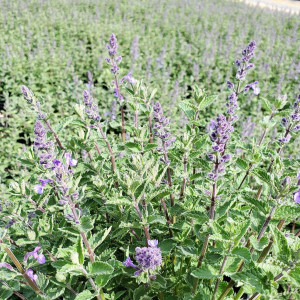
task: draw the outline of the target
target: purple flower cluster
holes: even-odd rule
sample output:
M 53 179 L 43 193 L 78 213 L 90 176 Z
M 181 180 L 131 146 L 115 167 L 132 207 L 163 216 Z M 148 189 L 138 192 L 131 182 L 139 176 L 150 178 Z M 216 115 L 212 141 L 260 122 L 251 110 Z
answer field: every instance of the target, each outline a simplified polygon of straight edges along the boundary
M 111 73 L 115 75 L 119 70 L 118 63 L 120 63 L 122 59 L 122 57 L 120 56 L 115 56 L 117 55 L 117 51 L 118 45 L 116 36 L 113 34 L 112 34 L 109 41 L 109 44 L 107 44 L 108 53 L 110 57 L 111 58 L 105 58 L 106 61 L 111 64 Z
M 35 248 L 33 251 L 29 252 L 28 251 L 24 257 L 24 262 L 27 262 L 28 258 L 31 256 L 38 261 L 39 264 L 44 264 L 46 260 L 44 255 L 40 253 L 39 255 L 38 252 L 41 248 L 40 246 L 36 247 Z
M 238 68 L 236 78 L 239 80 L 244 80 L 248 70 L 249 70 L 254 67 L 254 64 L 249 62 L 253 56 L 254 55 L 254 51 L 256 47 L 256 43 L 253 41 L 248 44 L 247 48 L 242 51 L 242 58 L 237 60 L 235 62 Z
M 300 96 L 299 94 L 296 100 L 293 105 L 293 112 L 287 117 L 283 117 L 281 121 L 281 123 L 284 127 L 288 127 L 288 129 L 286 132 L 285 136 L 282 137 L 278 139 L 279 142 L 283 144 L 283 143 L 287 143 L 290 141 L 291 137 L 290 131 L 295 132 L 300 131 Z
M 155 240 L 148 240 L 148 247 L 141 247 L 143 248 L 138 247 L 135 249 L 136 253 L 136 261 L 138 262 L 138 266 L 134 265 L 130 257 L 126 257 L 128 258 L 122 263 L 127 267 L 132 267 L 138 270 L 133 274 L 137 277 L 140 273 L 145 272 L 149 270 L 154 270 L 162 264 L 162 257 L 160 248 L 157 247 L 159 241 Z
M 220 114 L 215 121 L 214 119 L 211 120 L 209 128 L 210 134 L 210 138 L 213 143 L 212 146 L 212 151 L 214 152 L 208 154 L 208 159 L 216 164 L 216 168 L 212 172 L 208 174 L 208 177 L 213 180 L 217 179 L 220 173 L 224 172 L 224 167 L 222 163 L 228 162 L 231 158 L 230 154 L 223 154 L 225 149 L 225 145 L 229 137 L 230 133 L 234 131 L 231 121 L 228 121 L 224 115 Z M 222 156 L 218 159 L 219 154 Z
M 34 127 L 35 138 L 34 143 L 34 149 L 39 155 L 40 160 L 39 163 L 45 167 L 47 169 L 49 169 L 53 167 L 53 163 L 52 162 L 53 158 L 54 144 L 52 141 L 48 141 L 46 140 L 46 136 L 47 132 L 42 123 L 38 120 L 36 120 Z
M 90 95 L 89 91 L 85 90 L 83 92 L 83 96 L 85 107 L 85 111 L 88 117 L 89 118 L 95 121 L 99 121 L 100 119 L 99 110 L 98 106 L 94 101 L 93 97 Z
M 170 147 L 172 144 L 176 139 L 173 135 L 172 137 L 171 134 L 166 128 L 166 126 L 170 123 L 170 119 L 166 118 L 163 114 L 163 111 L 160 103 L 158 101 L 154 104 L 153 109 L 153 117 L 155 122 L 153 128 L 153 133 L 162 140 L 163 147 L 158 147 L 157 150 L 160 151 L 166 151 L 168 147 Z M 164 163 L 169 164 L 169 160 Z
M 32 92 L 29 88 L 24 85 L 22 85 L 21 89 L 24 96 L 27 101 L 28 104 L 33 104 L 32 109 L 36 112 L 39 119 L 44 119 L 46 118 L 46 114 L 41 111 L 40 106 L 40 102 L 36 101 L 36 100 Z

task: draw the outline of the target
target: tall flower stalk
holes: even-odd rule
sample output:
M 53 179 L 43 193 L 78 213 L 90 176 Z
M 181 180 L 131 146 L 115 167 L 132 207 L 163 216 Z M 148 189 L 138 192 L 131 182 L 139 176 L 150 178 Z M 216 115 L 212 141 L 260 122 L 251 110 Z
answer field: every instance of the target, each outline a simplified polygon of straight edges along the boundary
M 124 102 L 123 97 L 121 94 L 117 74 L 120 69 L 118 66 L 122 59 L 122 56 L 117 56 L 117 51 L 118 45 L 116 35 L 112 34 L 109 41 L 109 44 L 107 44 L 108 53 L 110 58 L 106 58 L 106 60 L 110 65 L 111 63 L 111 68 L 110 70 L 114 77 L 115 94 L 119 100 L 121 108 L 121 117 L 122 137 L 122 141 L 125 142 L 125 123 L 124 106 Z
M 255 94 L 259 94 L 259 89 L 257 86 L 258 82 L 256 81 L 242 87 L 242 84 L 248 71 L 255 66 L 250 61 L 253 56 L 256 45 L 254 41 L 248 44 L 247 48 L 242 51 L 242 58 L 235 61 L 237 68 L 236 78 L 238 81 L 236 86 L 231 82 L 227 80 L 227 85 L 232 91 L 226 104 L 227 108 L 226 115 L 220 114 L 215 121 L 213 118 L 210 122 L 209 128 L 210 138 L 212 142 L 212 152 L 207 155 L 209 160 L 212 161 L 213 165 L 212 171 L 208 173 L 208 177 L 212 182 L 209 217 L 210 220 L 213 220 L 215 215 L 215 204 L 217 196 L 217 180 L 225 170 L 224 163 L 228 162 L 231 158 L 230 154 L 225 154 L 227 143 L 234 129 L 232 124 L 239 118 L 234 112 L 239 108 L 238 101 L 238 97 L 241 91 L 247 92 L 249 89 L 253 89 Z M 204 258 L 208 247 L 210 233 L 207 233 L 205 237 L 201 252 L 197 264 L 197 268 L 201 267 Z M 193 285 L 193 294 L 196 293 L 198 282 L 198 278 L 194 278 Z
M 157 150 L 161 152 L 163 154 L 163 158 L 161 158 L 161 160 L 164 164 L 169 165 L 170 161 L 168 157 L 168 149 L 176 139 L 173 135 L 172 137 L 171 134 L 167 129 L 167 125 L 169 124 L 170 120 L 163 115 L 163 111 L 160 103 L 157 101 L 153 107 L 153 118 L 155 122 L 153 126 L 153 131 L 154 135 L 158 137 L 161 141 L 162 145 L 162 147 L 158 147 Z M 170 188 L 172 188 L 172 184 L 171 171 L 169 167 L 167 169 L 167 174 L 168 184 Z M 170 198 L 171 206 L 174 206 L 175 202 L 173 192 L 170 193 Z M 173 215 L 172 219 L 172 223 L 176 222 L 175 221 L 175 217 Z

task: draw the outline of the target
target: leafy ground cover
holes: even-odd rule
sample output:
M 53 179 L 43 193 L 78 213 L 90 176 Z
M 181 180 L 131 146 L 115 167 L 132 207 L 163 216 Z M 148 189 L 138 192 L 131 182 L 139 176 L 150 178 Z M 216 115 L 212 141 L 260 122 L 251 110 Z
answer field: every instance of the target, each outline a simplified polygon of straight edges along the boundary
M 292 15 L 245 6 L 241 3 L 213 1 L 108 1 L 57 0 L 53 1 L 2 1 L 0 15 L 1 78 L 0 85 L 0 208 L 1 212 L 0 299 L 241 299 L 296 299 L 299 286 L 299 232 L 300 172 L 299 149 L 300 107 L 299 84 L 300 61 L 299 18 Z

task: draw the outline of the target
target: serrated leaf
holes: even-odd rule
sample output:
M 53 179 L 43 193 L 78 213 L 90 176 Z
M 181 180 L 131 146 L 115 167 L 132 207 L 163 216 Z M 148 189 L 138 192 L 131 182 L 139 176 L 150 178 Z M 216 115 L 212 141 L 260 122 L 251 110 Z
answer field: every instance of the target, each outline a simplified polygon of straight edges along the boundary
M 159 243 L 159 246 L 161 250 L 163 256 L 165 255 L 169 255 L 174 247 L 176 246 L 177 242 L 175 240 L 171 239 L 166 239 Z
M 110 265 L 108 263 L 102 262 L 95 262 L 90 265 L 90 274 L 93 275 L 111 275 L 114 270 L 114 268 Z
M 77 240 L 76 246 L 76 250 L 78 254 L 78 260 L 79 264 L 83 264 L 84 262 L 84 253 L 82 241 L 81 237 L 80 236 Z
M 218 96 L 214 95 L 210 95 L 212 96 L 207 96 L 203 98 L 203 99 L 200 103 L 198 107 L 199 112 L 200 111 L 203 110 L 213 103 L 213 102 L 217 100 Z
M 153 143 L 151 143 L 147 144 L 144 148 L 144 152 L 151 151 L 149 150 L 155 149 L 159 146 L 158 145 Z
M 248 248 L 242 247 L 236 247 L 232 249 L 231 254 L 234 255 L 235 255 L 241 258 L 246 261 L 250 261 L 251 260 L 251 256 Z
M 103 287 L 109 282 L 110 278 L 110 274 L 100 274 L 102 275 L 98 275 L 95 280 L 96 284 L 101 287 Z
M 241 169 L 246 171 L 248 168 L 248 163 L 244 160 L 240 158 L 239 157 L 236 161 L 237 166 Z
M 268 99 L 267 99 L 263 97 L 261 97 L 262 103 L 264 108 L 270 113 L 272 113 L 272 108 L 271 104 Z
M 200 279 L 214 279 L 218 277 L 218 271 L 211 266 L 209 265 L 205 266 L 202 266 L 202 267 L 195 270 L 191 273 L 192 276 L 197 278 Z
M 195 115 L 195 109 L 192 107 L 190 105 L 187 101 L 183 101 L 181 102 L 180 102 L 178 106 L 179 106 L 179 107 L 184 113 L 190 121 L 194 119 Z
M 266 237 L 262 237 L 258 243 L 257 238 L 258 237 L 252 236 L 250 238 L 251 245 L 257 250 L 260 251 L 264 249 L 268 244 L 269 243 L 269 239 Z
M 269 185 L 269 186 L 273 187 L 273 186 L 270 176 L 266 171 L 256 168 L 251 171 L 251 173 L 252 175 L 258 178 L 262 181 Z
M 256 267 L 253 265 L 250 269 L 234 274 L 230 274 L 231 278 L 234 280 L 242 281 L 244 283 L 249 284 L 254 287 L 255 287 L 258 292 L 260 293 L 264 293 L 269 290 L 270 290 L 270 286 L 268 283 L 268 278 L 266 277 L 261 269 Z
M 141 152 L 141 147 L 138 143 L 130 142 L 126 142 L 125 145 L 125 147 L 129 149 L 134 152 Z
M 80 293 L 76 296 L 75 300 L 89 300 L 94 298 L 94 295 L 88 290 L 86 290 Z
M 268 210 L 266 208 L 266 203 L 262 201 L 251 197 L 244 193 L 245 194 L 242 194 L 241 200 L 245 203 L 249 205 L 249 204 L 253 206 L 256 210 L 262 212 L 263 214 L 267 214 L 268 212 Z
M 292 205 L 285 205 L 284 203 L 284 205 L 277 207 L 274 214 L 273 219 L 277 219 L 281 220 L 282 219 L 291 220 L 295 219 L 295 216 L 299 216 L 300 214 L 300 205 L 290 206 Z
M 250 225 L 250 220 L 248 220 L 242 227 L 238 235 L 234 238 L 235 244 L 238 244 L 242 237 L 244 236 L 248 229 Z
M 279 230 L 276 226 L 272 225 L 271 224 L 270 229 L 271 231 L 274 239 L 273 248 L 274 253 L 277 255 L 277 258 L 285 263 L 288 263 L 291 257 L 291 253 L 285 236 Z
M 102 232 L 97 232 L 92 238 L 91 246 L 93 249 L 94 251 L 99 245 L 103 244 L 102 243 L 106 238 L 109 234 L 112 228 L 112 226 L 110 226 L 110 227 L 106 229 L 101 231 Z
M 119 205 L 117 206 L 124 205 L 122 206 L 127 205 L 131 206 L 132 204 L 132 200 L 131 200 L 127 198 L 123 197 L 124 198 L 108 199 L 106 202 L 107 205 Z
M 84 216 L 80 218 L 80 227 L 81 231 L 86 233 L 86 232 L 90 231 L 94 228 L 93 223 L 93 222 L 89 216 Z

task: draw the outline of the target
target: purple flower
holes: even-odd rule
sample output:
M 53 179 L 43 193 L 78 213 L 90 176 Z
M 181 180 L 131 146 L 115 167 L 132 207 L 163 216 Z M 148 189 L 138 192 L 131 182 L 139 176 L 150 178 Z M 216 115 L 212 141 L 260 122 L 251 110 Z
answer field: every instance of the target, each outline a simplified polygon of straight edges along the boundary
M 50 183 L 54 182 L 50 179 L 39 179 L 39 180 L 41 184 L 38 184 L 34 186 L 34 189 L 36 193 L 41 194 L 44 192 L 44 189 L 49 181 Z
M 129 72 L 127 75 L 122 78 L 120 82 L 122 83 L 126 81 L 130 83 L 131 84 L 135 84 L 136 80 L 132 77 L 132 72 Z
M 138 269 L 138 267 L 134 264 L 133 263 L 130 257 L 128 256 L 124 262 L 121 263 L 127 267 L 134 267 L 132 268 Z
M 100 120 L 99 109 L 97 104 L 95 103 L 93 98 L 87 90 L 84 90 L 83 93 L 84 102 L 85 106 L 86 106 L 85 111 L 88 117 L 89 118 L 95 121 L 99 121 Z
M 69 166 L 73 167 L 77 165 L 77 160 L 73 159 L 71 159 L 71 153 L 65 153 L 66 164 Z
M 295 202 L 300 204 L 300 189 L 295 193 L 294 194 L 294 200 Z
M 229 89 L 230 89 L 234 88 L 234 84 L 232 82 L 228 81 L 227 80 L 227 85 Z
M 26 273 L 31 280 L 36 284 L 37 278 L 38 280 L 38 275 L 34 274 L 33 270 L 32 269 L 28 269 L 27 271 L 26 269 Z
M 10 270 L 13 271 L 13 267 L 8 263 L 4 262 L 2 263 L 0 263 L 0 268 L 3 268 L 1 267 L 6 268 Z
M 29 257 L 32 256 L 33 256 L 33 258 L 37 260 L 39 264 L 44 264 L 46 260 L 44 255 L 42 254 L 38 254 L 38 251 L 42 248 L 40 246 L 36 247 L 32 252 L 27 252 L 25 256 L 24 257 L 24 262 L 26 262 Z

